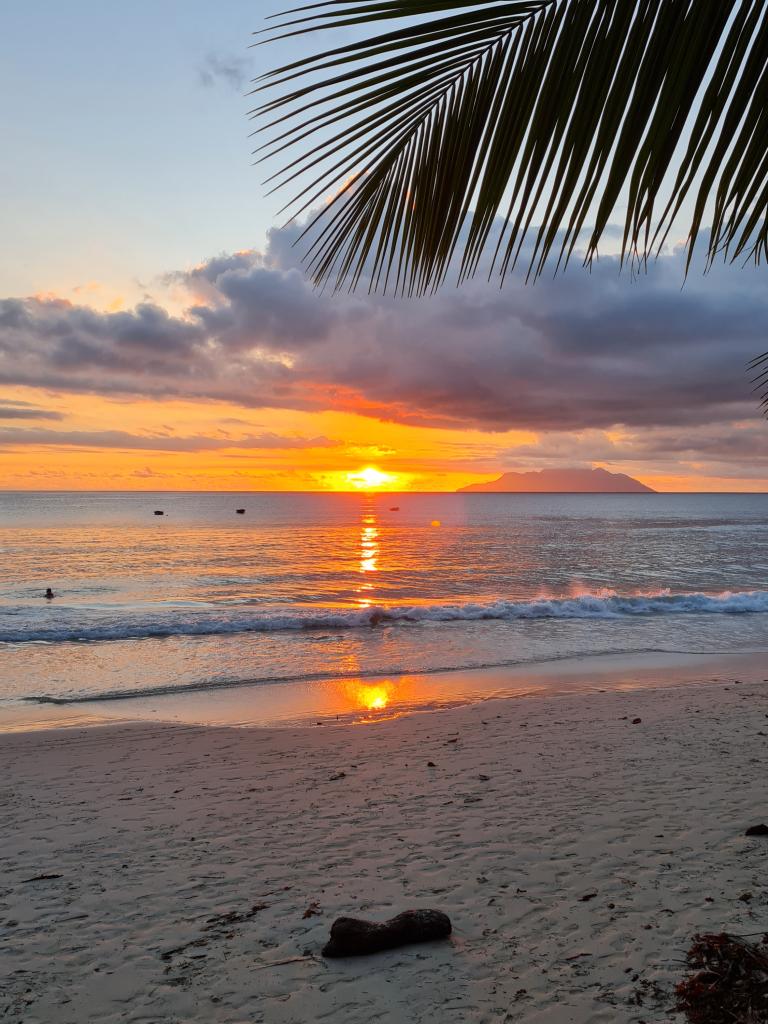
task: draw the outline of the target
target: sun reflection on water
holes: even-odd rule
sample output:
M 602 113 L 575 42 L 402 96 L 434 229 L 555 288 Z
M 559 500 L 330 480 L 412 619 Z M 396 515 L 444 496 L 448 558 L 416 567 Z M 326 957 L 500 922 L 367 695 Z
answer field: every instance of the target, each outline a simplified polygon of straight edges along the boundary
M 379 547 L 378 536 L 379 536 L 374 517 L 366 517 L 363 521 L 360 544 L 361 549 L 360 562 L 360 573 L 376 572 L 378 568 Z
M 361 608 L 369 608 L 374 602 L 373 597 L 374 585 L 372 581 L 372 574 L 379 572 L 380 548 L 379 533 L 377 520 L 372 507 L 368 506 L 363 509 L 360 528 L 359 551 L 359 569 L 360 581 L 356 589 L 359 596 L 357 602 Z

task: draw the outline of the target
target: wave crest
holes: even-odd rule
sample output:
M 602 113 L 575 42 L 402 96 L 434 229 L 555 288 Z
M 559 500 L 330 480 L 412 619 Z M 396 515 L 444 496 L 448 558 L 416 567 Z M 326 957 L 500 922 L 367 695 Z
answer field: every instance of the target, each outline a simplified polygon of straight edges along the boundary
M 72 614 L 75 610 L 58 609 L 55 620 L 48 616 L 23 624 L 17 622 L 0 624 L 0 643 L 111 641 L 187 636 L 209 636 L 259 632 L 266 633 L 293 630 L 341 630 L 392 625 L 458 621 L 548 619 L 609 619 L 626 617 L 695 614 L 751 614 L 768 612 L 768 590 L 714 594 L 696 593 L 673 594 L 668 592 L 649 594 L 621 595 L 610 592 L 524 601 L 500 600 L 486 603 L 444 604 L 409 606 L 375 606 L 364 609 L 338 609 L 304 613 L 293 611 L 245 614 L 239 609 L 235 611 L 190 612 L 188 607 L 181 613 L 164 609 L 153 617 L 118 618 L 113 616 L 107 621 L 83 621 L 82 613 Z

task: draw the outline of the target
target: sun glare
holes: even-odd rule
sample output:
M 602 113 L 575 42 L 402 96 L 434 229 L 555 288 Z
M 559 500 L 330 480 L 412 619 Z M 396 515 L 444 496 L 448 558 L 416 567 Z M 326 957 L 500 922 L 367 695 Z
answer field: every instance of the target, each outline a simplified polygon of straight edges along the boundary
M 380 711 L 386 709 L 390 701 L 391 693 L 391 684 L 385 683 L 380 684 L 358 684 L 356 687 L 356 697 L 361 707 L 369 711 Z
M 383 488 L 394 483 L 395 477 L 391 474 L 385 473 L 373 467 L 365 467 L 364 469 L 351 473 L 347 473 L 347 480 L 354 488 L 370 490 Z

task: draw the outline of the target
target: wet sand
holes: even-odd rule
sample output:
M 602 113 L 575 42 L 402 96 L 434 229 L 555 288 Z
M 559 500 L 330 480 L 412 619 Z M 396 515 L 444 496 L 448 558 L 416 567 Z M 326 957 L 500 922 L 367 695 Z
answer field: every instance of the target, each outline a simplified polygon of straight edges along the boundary
M 405 715 L 446 709 L 497 698 L 525 699 L 529 697 L 669 687 L 744 678 L 761 679 L 768 674 L 768 651 L 759 653 L 697 654 L 686 652 L 660 651 L 656 652 L 603 654 L 476 669 L 461 669 L 423 674 L 346 677 L 295 681 L 218 684 L 205 683 L 127 698 L 0 702 L 0 733 L 4 732 L 146 721 L 194 725 L 254 726 L 268 728 L 313 727 L 318 723 L 371 723 Z

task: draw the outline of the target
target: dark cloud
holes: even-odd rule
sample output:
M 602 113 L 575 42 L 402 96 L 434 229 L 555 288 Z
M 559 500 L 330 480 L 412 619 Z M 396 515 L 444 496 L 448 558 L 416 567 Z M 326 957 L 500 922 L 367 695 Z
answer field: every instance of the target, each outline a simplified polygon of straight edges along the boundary
M 298 450 L 335 447 L 341 443 L 324 437 L 304 438 L 279 435 L 267 432 L 256 436 L 234 437 L 211 437 L 199 435 L 188 437 L 168 435 L 138 435 L 120 430 L 91 431 L 11 428 L 0 428 L 0 444 L 7 447 L 22 446 L 45 446 L 181 452 L 219 451 L 225 449 Z
M 684 285 L 683 254 L 665 255 L 640 275 L 619 272 L 618 260 L 604 256 L 589 273 L 574 265 L 565 275 L 527 286 L 517 277 L 502 288 L 479 279 L 423 299 L 317 293 L 297 267 L 297 226 L 271 232 L 267 252 L 223 254 L 171 279 L 191 296 L 186 315 L 176 316 L 148 302 L 128 312 L 105 313 L 51 299 L 0 300 L 0 382 L 99 393 L 223 400 L 252 408 L 343 409 L 416 425 L 474 427 L 493 432 L 525 427 L 557 437 L 620 427 L 684 458 L 722 443 L 721 458 L 732 458 L 746 437 L 734 428 L 727 437 L 720 425 L 750 420 L 764 432 L 745 370 L 745 362 L 768 346 L 768 294 L 761 269 L 716 267 L 707 277 L 693 272 Z M 637 458 L 658 457 L 662 448 L 643 452 L 635 445 Z M 715 423 L 711 442 L 700 432 Z

